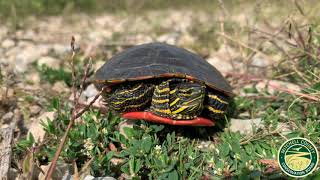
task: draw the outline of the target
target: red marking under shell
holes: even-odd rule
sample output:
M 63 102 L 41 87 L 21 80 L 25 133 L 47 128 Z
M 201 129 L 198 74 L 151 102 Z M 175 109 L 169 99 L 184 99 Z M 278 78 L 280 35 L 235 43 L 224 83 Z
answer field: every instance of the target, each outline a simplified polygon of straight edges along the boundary
M 173 125 L 190 126 L 214 126 L 215 124 L 215 122 L 206 118 L 200 117 L 190 120 L 175 120 L 168 118 L 162 117 L 154 114 L 150 112 L 145 112 L 141 111 L 143 112 L 130 112 L 122 114 L 122 117 L 128 119 L 138 120 L 140 119 L 152 122 L 167 124 Z

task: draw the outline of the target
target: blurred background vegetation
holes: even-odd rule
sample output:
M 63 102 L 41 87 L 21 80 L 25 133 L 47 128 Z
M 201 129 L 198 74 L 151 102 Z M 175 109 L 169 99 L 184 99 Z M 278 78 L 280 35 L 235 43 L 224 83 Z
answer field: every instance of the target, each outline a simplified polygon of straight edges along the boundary
M 19 24 L 24 23 L 26 17 L 32 16 L 41 17 L 45 16 L 68 15 L 75 13 L 82 13 L 91 15 L 95 15 L 103 13 L 124 14 L 141 14 L 149 11 L 169 9 L 170 10 L 189 9 L 195 12 L 208 12 L 214 15 L 223 8 L 224 10 L 223 16 L 229 16 L 228 12 L 232 14 L 236 13 L 240 13 L 251 7 L 259 6 L 256 11 L 255 16 L 250 18 L 255 20 L 259 19 L 263 16 L 271 20 L 278 20 L 282 17 L 287 16 L 289 12 L 293 12 L 299 10 L 300 13 L 308 13 L 308 18 L 316 18 L 316 22 L 319 22 L 317 9 L 320 6 L 317 0 L 299 1 L 299 3 L 295 0 L 280 1 L 276 0 L 265 1 L 261 0 L 229 0 L 225 1 L 217 0 L 203 0 L 199 1 L 195 0 L 141 0 L 138 1 L 134 0 L 67 0 L 69 1 L 61 0 L 0 0 L 0 20 L 3 22 L 9 22 L 17 27 Z
M 182 0 L 156 0 L 152 1 L 144 0 L 139 1 L 129 0 L 70 0 L 68 1 L 62 0 L 2 0 L 0 2 L 0 7 L 1 15 L 3 18 L 15 16 L 18 17 L 22 17 L 26 15 L 58 15 L 66 11 L 75 12 L 95 13 L 104 12 L 112 12 L 131 11 L 135 9 L 153 10 L 157 9 L 170 8 L 193 7 L 208 7 L 207 4 L 214 4 L 219 1 L 205 0 L 201 1 L 201 3 L 197 3 L 197 1 L 193 0 L 188 1 Z
M 7 19 L 22 18 L 31 15 L 41 16 L 46 15 L 60 15 L 63 13 L 74 13 L 78 12 L 83 13 L 108 13 L 123 12 L 127 13 L 134 12 L 142 12 L 150 10 L 167 9 L 176 9 L 187 8 L 198 9 L 202 11 L 212 11 L 222 3 L 220 0 L 202 0 L 200 1 L 194 0 L 141 0 L 137 1 L 133 0 L 67 0 L 69 1 L 61 0 L 0 0 L 0 17 L 3 19 Z M 228 11 L 236 9 L 241 12 L 242 6 L 259 3 L 261 1 L 249 0 L 237 0 L 231 1 L 223 1 L 223 4 Z M 284 9 L 288 10 L 291 7 L 296 8 L 296 5 L 293 0 L 291 4 L 286 1 L 270 0 L 262 4 L 265 6 L 274 6 L 279 8 L 278 13 L 282 13 Z M 315 5 L 317 1 L 315 0 L 308 1 L 308 5 Z M 261 7 L 262 10 L 268 7 Z

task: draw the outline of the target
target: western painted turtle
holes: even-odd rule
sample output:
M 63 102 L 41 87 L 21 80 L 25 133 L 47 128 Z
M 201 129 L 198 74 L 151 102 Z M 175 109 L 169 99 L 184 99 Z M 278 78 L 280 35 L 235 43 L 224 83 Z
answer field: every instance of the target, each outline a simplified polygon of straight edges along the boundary
M 108 107 L 112 110 L 121 114 L 123 118 L 132 119 L 142 119 L 155 122 L 177 125 L 214 126 L 215 120 L 220 119 L 224 115 L 230 100 L 233 95 L 231 87 L 218 70 L 201 57 L 189 51 L 175 46 L 162 43 L 150 43 L 134 46 L 116 55 L 109 60 L 100 68 L 96 71 L 95 78 L 95 86 L 100 90 L 105 86 L 105 91 L 103 97 Z

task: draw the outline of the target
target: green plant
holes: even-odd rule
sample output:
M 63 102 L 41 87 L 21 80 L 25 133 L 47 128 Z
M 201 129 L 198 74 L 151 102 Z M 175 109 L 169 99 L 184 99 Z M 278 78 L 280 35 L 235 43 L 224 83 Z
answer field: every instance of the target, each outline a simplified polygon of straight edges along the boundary
M 26 139 L 23 139 L 16 144 L 14 151 L 15 154 L 20 155 L 24 153 L 26 151 L 31 149 L 35 144 L 36 143 L 34 138 L 32 134 L 30 133 L 27 137 Z
M 264 118 L 266 125 L 264 129 L 256 130 L 254 134 L 249 136 L 245 136 L 238 133 L 231 132 L 226 128 L 224 132 L 216 133 L 219 141 L 206 148 L 200 148 L 201 140 L 196 137 L 191 138 L 178 135 L 179 129 L 171 129 L 163 125 L 157 125 L 148 123 L 143 121 L 136 124 L 131 128 L 123 128 L 127 138 L 116 129 L 117 125 L 122 119 L 112 114 L 104 115 L 100 114 L 99 111 L 90 111 L 85 113 L 80 120 L 75 123 L 68 136 L 68 139 L 63 151 L 60 156 L 60 161 L 67 163 L 76 162 L 78 167 L 82 168 L 88 163 L 90 164 L 91 174 L 95 176 L 102 176 L 111 175 L 116 177 L 123 173 L 134 179 L 156 178 L 165 179 L 183 179 L 187 178 L 194 179 L 199 179 L 205 176 L 212 177 L 224 177 L 235 176 L 240 178 L 271 176 L 264 173 L 266 166 L 259 161 L 269 159 L 276 159 L 277 150 L 285 139 L 279 136 L 280 132 L 275 129 L 275 121 L 285 122 L 289 120 L 285 118 L 281 118 L 279 111 L 275 111 L 268 108 Z M 58 112 L 58 117 L 53 121 L 42 122 L 44 129 L 47 133 L 45 146 L 41 146 L 39 151 L 35 155 L 38 161 L 45 164 L 51 161 L 57 147 L 69 121 L 70 117 L 69 113 L 70 109 L 67 104 L 60 104 L 59 99 L 54 99 L 51 105 L 51 109 Z M 296 118 L 296 126 L 302 126 L 308 129 L 308 133 L 306 135 L 303 129 L 297 129 L 286 135 L 281 135 L 288 138 L 298 136 L 306 136 L 314 142 L 319 142 L 320 125 L 311 119 L 315 116 L 315 110 L 311 108 L 306 123 L 300 120 L 299 106 L 297 103 L 296 107 L 291 106 L 288 115 L 290 114 L 290 118 Z M 19 142 L 15 149 L 15 153 L 20 154 L 27 148 L 37 145 L 31 135 L 27 139 Z M 116 158 L 121 159 L 121 163 L 116 165 L 111 163 L 111 158 Z M 276 170 L 272 175 L 281 176 L 280 171 Z M 114 144 L 116 149 L 110 150 L 110 144 Z
M 64 70 L 64 69 L 60 67 L 59 69 L 54 69 L 45 65 L 40 65 L 42 66 L 36 66 L 36 68 L 40 75 L 41 80 L 47 82 L 48 82 L 51 84 L 53 84 L 58 81 L 63 81 L 69 86 L 71 86 L 72 81 L 71 72 L 68 72 Z

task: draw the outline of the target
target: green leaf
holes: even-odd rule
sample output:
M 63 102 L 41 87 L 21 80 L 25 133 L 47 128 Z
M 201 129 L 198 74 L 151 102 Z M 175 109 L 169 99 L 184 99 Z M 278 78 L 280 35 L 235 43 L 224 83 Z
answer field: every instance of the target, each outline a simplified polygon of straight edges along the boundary
M 224 166 L 223 162 L 219 160 L 220 161 L 216 162 L 216 166 L 217 170 L 218 168 L 223 169 L 224 167 Z
M 297 137 L 301 137 L 300 136 L 302 133 L 298 131 L 293 131 L 285 136 L 289 139 Z
M 240 159 L 242 162 L 246 162 L 249 161 L 249 156 L 243 151 L 241 151 L 240 154 Z
M 261 147 L 268 150 L 272 148 L 267 144 L 263 142 L 261 142 L 259 143 Z
M 109 163 L 109 162 L 114 155 L 115 152 L 113 151 L 109 151 L 104 157 L 102 161 L 103 164 L 108 163 Z
M 175 161 L 171 162 L 171 163 L 164 171 L 164 172 L 168 172 L 172 171 L 175 167 L 177 163 L 177 161 Z
M 96 128 L 93 123 L 89 123 L 89 125 L 87 127 L 87 137 L 92 139 L 92 140 L 96 139 L 99 135 L 100 134 Z
M 134 129 L 133 128 L 125 127 L 123 129 L 125 133 L 129 139 L 134 138 L 136 134 Z
M 126 146 L 128 145 L 128 141 L 124 135 L 119 133 L 118 131 L 115 131 L 113 135 L 115 137 L 113 138 L 114 137 L 109 137 L 110 140 L 111 138 L 111 140 L 116 142 L 117 141 L 118 141 L 122 144 Z
M 143 152 L 149 153 L 149 152 L 151 149 L 152 144 L 152 140 L 150 135 L 148 135 L 142 139 L 142 144 L 141 142 L 142 149 L 145 151 Z
M 192 165 L 192 163 L 188 162 L 186 163 L 184 163 L 184 165 L 185 169 L 189 169 Z
M 229 144 L 225 142 L 220 146 L 219 151 L 219 153 L 222 158 L 226 157 L 229 153 L 230 151 Z
M 168 179 L 171 180 L 179 180 L 179 176 L 176 170 L 171 171 L 168 175 Z
M 149 126 L 153 129 L 154 129 L 155 132 L 158 132 L 163 130 L 165 126 L 163 125 L 153 125 Z
M 157 159 L 154 159 L 155 165 L 160 168 L 161 166 L 162 168 L 162 164 L 163 164 L 161 160 Z
M 142 163 L 140 159 L 137 159 L 134 164 L 134 172 L 137 174 L 141 168 L 142 167 Z
M 107 119 L 110 121 L 108 121 L 110 125 L 114 125 L 120 122 L 121 118 L 119 116 L 115 115 L 110 115 L 110 118 Z
M 248 155 L 252 155 L 252 154 L 254 151 L 254 149 L 251 143 L 249 143 L 249 144 L 244 146 L 244 148 L 246 152 Z
M 134 169 L 135 165 L 135 163 L 134 165 L 135 161 L 134 156 L 132 156 L 129 161 L 129 171 L 131 175 L 134 174 L 135 170 L 135 167 Z
M 142 163 L 140 159 L 135 159 L 133 155 L 129 161 L 129 166 L 130 174 L 132 175 L 138 173 L 142 166 Z
M 258 91 L 256 87 L 252 87 L 250 88 L 245 88 L 242 90 L 246 93 L 258 93 Z
M 22 166 L 22 170 L 24 174 L 26 174 L 30 173 L 30 170 L 31 172 L 33 165 L 34 167 L 33 155 L 32 153 L 28 153 L 23 160 Z
M 131 155 L 135 156 L 141 154 L 140 151 L 140 144 L 141 146 L 140 141 L 134 141 L 133 143 L 133 147 L 132 145 L 128 150 L 129 151 Z M 137 143 L 134 143 L 135 142 Z
M 261 149 L 261 147 L 257 142 L 255 145 L 256 149 L 256 153 L 260 156 L 264 156 L 264 151 L 262 147 Z
M 129 167 L 128 163 L 127 163 L 122 166 L 121 167 L 121 171 L 126 174 L 130 174 Z
M 235 153 L 240 154 L 241 149 L 239 141 L 233 141 L 232 145 L 231 143 L 232 151 Z
M 320 91 L 320 82 L 316 83 L 311 87 L 314 89 Z
M 130 152 L 125 150 L 122 151 L 116 156 L 124 158 L 130 155 Z
M 171 146 L 172 143 L 170 134 L 168 133 L 166 137 L 166 139 L 169 147 L 170 146 Z
M 59 98 L 55 97 L 53 98 L 51 104 L 53 109 L 54 108 L 56 110 L 58 110 L 60 107 L 60 102 Z
M 31 132 L 30 134 L 29 132 L 28 141 L 33 144 L 35 141 L 34 137 Z

